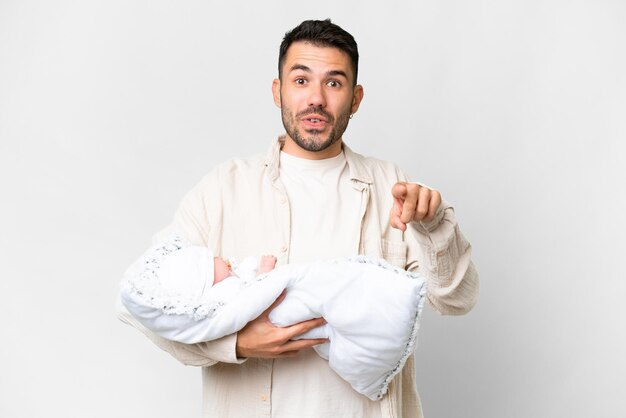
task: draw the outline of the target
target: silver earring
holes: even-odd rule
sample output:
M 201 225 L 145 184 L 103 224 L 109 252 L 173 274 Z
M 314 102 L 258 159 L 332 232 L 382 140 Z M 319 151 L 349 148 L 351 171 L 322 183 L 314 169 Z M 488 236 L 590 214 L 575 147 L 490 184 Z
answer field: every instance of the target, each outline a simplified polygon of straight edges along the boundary
M 349 119 L 352 119 L 354 115 L 355 114 L 350 114 Z

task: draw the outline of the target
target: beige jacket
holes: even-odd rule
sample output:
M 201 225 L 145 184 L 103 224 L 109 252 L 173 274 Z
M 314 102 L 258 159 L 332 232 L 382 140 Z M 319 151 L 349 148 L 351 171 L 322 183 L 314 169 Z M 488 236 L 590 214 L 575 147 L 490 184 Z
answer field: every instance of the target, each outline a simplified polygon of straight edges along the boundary
M 299 417 L 317 417 L 316 407 L 319 402 L 337 402 L 332 408 L 334 417 L 422 417 L 421 407 L 415 384 L 415 367 L 412 355 L 390 386 L 388 394 L 379 402 L 349 399 L 354 396 L 350 390 L 341 388 L 330 370 L 327 378 L 334 392 L 327 394 L 293 392 L 291 383 L 295 379 L 307 379 L 307 370 L 315 370 L 316 380 L 321 368 L 331 369 L 315 354 L 305 353 L 293 360 L 237 359 L 235 353 L 236 334 L 211 342 L 187 345 L 166 340 L 148 331 L 129 315 L 120 305 L 119 318 L 139 329 L 157 345 L 184 364 L 203 367 L 203 417 L 275 417 L 290 416 L 297 408 Z M 353 153 L 344 143 L 344 149 L 354 190 L 361 198 L 361 231 L 353 240 L 359 253 L 374 258 L 383 258 L 393 264 L 408 270 L 417 270 L 428 279 L 428 303 L 441 314 L 459 315 L 468 312 L 475 305 L 479 288 L 478 275 L 470 259 L 470 246 L 458 228 L 452 207 L 444 202 L 433 221 L 427 224 L 413 222 L 405 233 L 389 226 L 389 214 L 392 204 L 390 189 L 396 181 L 406 181 L 406 176 L 393 164 Z M 186 236 L 192 243 L 207 246 L 217 255 L 240 258 L 256 254 L 276 254 L 279 266 L 289 262 L 290 223 L 289 202 L 279 176 L 279 157 L 281 140 L 274 142 L 269 153 L 244 160 L 232 160 L 218 166 L 184 197 L 171 226 L 155 237 L 155 241 L 174 230 Z M 325 382 L 312 382 L 315 392 L 327 386 Z

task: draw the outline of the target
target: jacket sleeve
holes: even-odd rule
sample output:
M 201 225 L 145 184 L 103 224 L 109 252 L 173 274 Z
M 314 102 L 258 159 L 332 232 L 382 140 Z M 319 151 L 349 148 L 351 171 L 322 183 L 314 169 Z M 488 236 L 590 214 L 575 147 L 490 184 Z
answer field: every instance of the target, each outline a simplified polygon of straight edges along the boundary
M 210 203 L 205 202 L 204 196 L 208 195 L 217 196 L 219 192 L 219 181 L 216 170 L 206 176 L 200 183 L 185 196 L 175 216 L 173 224 L 156 234 L 152 243 L 156 243 L 173 232 L 178 233 L 195 245 L 207 246 L 207 238 L 210 228 L 207 219 L 220 219 L 219 211 L 219 203 L 212 199 Z M 211 341 L 192 344 L 187 344 L 171 341 L 159 336 L 146 328 L 130 314 L 119 300 L 117 307 L 117 313 L 120 320 L 142 332 L 157 346 L 167 352 L 183 364 L 195 366 L 211 366 L 218 362 L 235 363 L 242 363 L 246 359 L 238 359 L 236 355 L 236 333 Z
M 479 275 L 471 259 L 471 245 L 462 233 L 457 222 L 454 209 L 448 202 L 442 201 L 434 219 L 428 223 L 411 221 L 404 236 L 407 244 L 407 271 L 418 271 L 427 279 L 429 304 L 438 312 L 445 315 L 462 315 L 468 313 L 476 304 L 479 292 Z M 410 181 L 402 170 L 396 167 L 396 173 L 398 181 Z
M 428 279 L 428 299 L 431 306 L 439 313 L 450 315 L 461 315 L 470 311 L 476 303 L 479 292 L 479 278 L 478 273 L 471 259 L 471 246 L 460 230 L 456 220 L 454 208 L 444 201 L 441 205 L 435 218 L 430 223 L 413 222 L 407 231 L 410 239 L 417 241 L 420 245 L 408 245 L 409 270 L 418 267 L 420 272 Z

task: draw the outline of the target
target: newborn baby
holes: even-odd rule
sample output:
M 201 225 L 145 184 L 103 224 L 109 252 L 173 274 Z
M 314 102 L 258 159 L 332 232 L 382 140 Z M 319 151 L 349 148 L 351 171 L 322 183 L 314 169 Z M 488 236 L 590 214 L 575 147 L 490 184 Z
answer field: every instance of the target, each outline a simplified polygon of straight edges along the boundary
M 130 313 L 149 329 L 165 338 L 185 343 L 208 341 L 237 332 L 267 309 L 286 288 L 286 298 L 270 312 L 270 319 L 276 326 L 287 326 L 313 318 L 323 317 L 327 324 L 303 334 L 298 338 L 329 338 L 329 343 L 314 347 L 318 354 L 329 361 L 329 365 L 358 392 L 376 401 L 386 393 L 388 383 L 399 372 L 414 349 L 419 318 L 426 293 L 425 281 L 420 275 L 397 268 L 382 260 L 373 260 L 360 256 L 329 261 L 284 265 L 274 269 L 275 257 L 247 258 L 241 264 L 231 263 L 213 255 L 206 247 L 193 246 L 179 237 L 174 236 L 152 248 L 128 269 L 121 287 L 121 299 Z

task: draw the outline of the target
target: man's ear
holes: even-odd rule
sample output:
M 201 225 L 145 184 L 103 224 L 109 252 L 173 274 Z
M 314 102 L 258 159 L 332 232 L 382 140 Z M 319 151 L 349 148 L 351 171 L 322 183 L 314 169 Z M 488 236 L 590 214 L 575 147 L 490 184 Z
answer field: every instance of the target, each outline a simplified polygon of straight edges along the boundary
M 356 113 L 359 107 L 364 95 L 364 91 L 362 85 L 357 85 L 354 87 L 354 91 L 353 98 L 351 108 L 351 114 L 352 114 Z
M 272 85 L 272 89 L 273 97 L 275 105 L 279 108 L 281 108 L 281 106 L 280 87 L 281 83 L 279 79 L 274 79 Z

